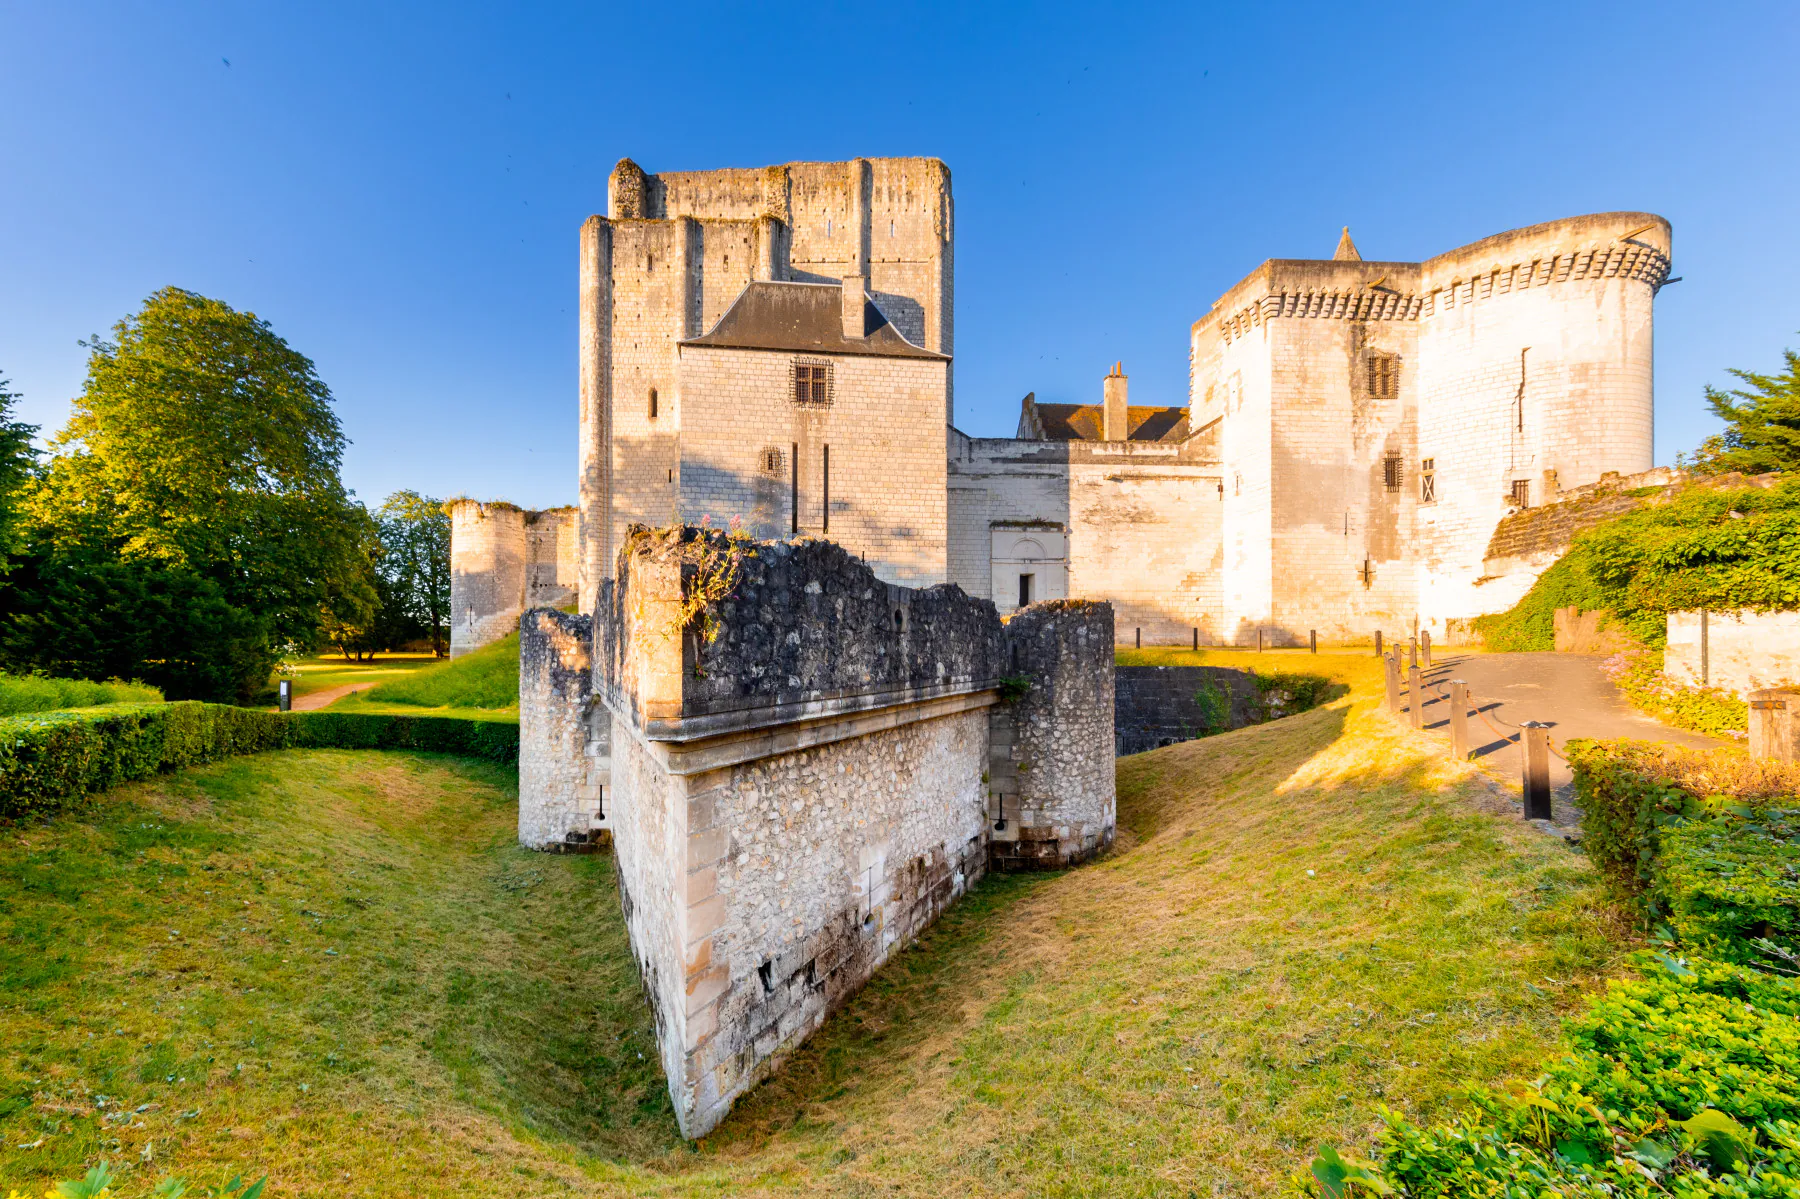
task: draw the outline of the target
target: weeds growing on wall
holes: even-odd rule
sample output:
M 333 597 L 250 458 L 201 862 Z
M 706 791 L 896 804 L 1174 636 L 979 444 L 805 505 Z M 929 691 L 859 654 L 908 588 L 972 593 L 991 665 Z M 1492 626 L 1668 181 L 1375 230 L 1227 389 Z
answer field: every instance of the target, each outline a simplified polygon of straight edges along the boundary
M 1213 682 L 1203 682 L 1196 692 L 1194 698 L 1199 714 L 1199 722 L 1203 734 L 1223 731 L 1229 728 L 1231 715 L 1230 696 Z
M 1667 612 L 1703 610 L 1789 610 L 1800 607 L 1800 480 L 1785 480 L 1770 488 L 1747 485 L 1738 475 L 1681 486 L 1664 501 L 1636 509 L 1577 534 L 1567 554 L 1509 611 L 1476 619 L 1475 627 L 1491 650 L 1554 650 L 1552 619 L 1555 608 L 1574 605 L 1586 611 L 1605 611 L 1630 637 L 1655 650 L 1665 644 Z
M 699 525 L 675 525 L 659 529 L 641 528 L 633 531 L 633 550 L 648 557 L 678 562 L 681 575 L 681 599 L 677 612 L 662 632 L 672 638 L 692 631 L 701 647 L 713 644 L 721 633 L 716 611 L 717 605 L 733 597 L 745 562 L 757 555 L 755 538 L 745 528 L 740 517 L 733 517 L 725 530 L 714 529 L 706 516 Z
M 1626 651 L 1609 657 L 1600 668 L 1620 689 L 1634 707 L 1666 723 L 1682 728 L 1728 739 L 1743 740 L 1748 737 L 1748 706 L 1745 700 L 1727 689 L 1690 687 L 1668 676 L 1657 667 L 1655 655 L 1647 651 Z

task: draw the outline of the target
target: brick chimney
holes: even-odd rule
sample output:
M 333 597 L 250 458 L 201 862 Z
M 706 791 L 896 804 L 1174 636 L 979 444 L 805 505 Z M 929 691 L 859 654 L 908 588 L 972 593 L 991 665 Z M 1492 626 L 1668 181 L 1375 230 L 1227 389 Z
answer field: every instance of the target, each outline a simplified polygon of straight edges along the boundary
M 1107 441 L 1124 441 L 1128 439 L 1128 415 L 1127 392 L 1128 378 L 1122 370 L 1122 362 L 1118 362 L 1103 382 L 1103 439 Z
M 846 339 L 863 339 L 867 333 L 865 309 L 868 299 L 868 276 L 850 276 L 842 279 L 842 312 L 843 334 Z

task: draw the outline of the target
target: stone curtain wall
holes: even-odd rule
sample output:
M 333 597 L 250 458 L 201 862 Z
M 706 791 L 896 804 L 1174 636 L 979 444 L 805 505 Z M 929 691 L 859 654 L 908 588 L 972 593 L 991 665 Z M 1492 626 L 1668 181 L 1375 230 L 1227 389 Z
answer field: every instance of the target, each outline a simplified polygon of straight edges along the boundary
M 1225 729 L 1238 728 L 1253 722 L 1262 695 L 1250 673 L 1232 668 L 1196 666 L 1192 667 L 1121 667 L 1117 668 L 1115 713 L 1116 753 L 1120 756 L 1138 753 L 1206 735 L 1210 714 L 1197 698 L 1203 687 L 1214 687 L 1225 702 Z
M 1705 685 L 1735 691 L 1741 698 L 1754 690 L 1800 684 L 1800 612 L 1758 612 L 1743 610 L 1706 613 Z M 1664 671 L 1677 681 L 1693 687 L 1703 685 L 1700 612 L 1672 612 L 1667 615 Z
M 521 844 L 537 849 L 579 851 L 593 847 L 604 836 L 603 794 L 609 767 L 606 732 L 611 720 L 600 710 L 600 730 L 594 728 L 592 697 L 592 619 L 548 609 L 533 609 L 520 619 L 520 704 L 519 837 Z
M 1076 599 L 1034 604 L 1017 612 L 1006 626 L 1010 678 L 1029 679 L 1029 689 L 1015 701 L 990 713 L 989 783 L 1006 827 L 993 832 L 992 854 L 995 866 L 1008 870 L 1063 867 L 1084 861 L 1113 843 L 1116 822 L 1114 755 L 1114 614 L 1109 604 Z
M 715 605 L 716 640 L 672 633 L 683 566 L 666 541 L 637 536 L 600 587 L 592 639 L 593 689 L 610 714 L 605 794 L 629 936 L 655 1013 L 660 1051 L 682 1131 L 702 1136 L 846 998 L 973 884 L 989 866 L 1069 864 L 1112 841 L 1112 627 L 1107 604 L 1061 603 L 1025 610 L 1004 630 L 993 606 L 948 584 L 916 591 L 887 584 L 841 547 L 825 542 L 754 545 L 729 599 Z M 571 709 L 581 694 L 561 674 L 574 660 L 561 639 L 581 637 L 584 626 L 553 613 L 532 613 L 522 689 L 536 778 L 565 789 L 579 776 Z M 991 711 L 1015 649 L 1018 669 L 1033 676 L 1031 693 L 1008 709 L 1015 766 L 1013 821 L 1030 835 L 996 851 L 990 844 Z M 568 803 L 533 786 L 533 827 L 554 826 Z

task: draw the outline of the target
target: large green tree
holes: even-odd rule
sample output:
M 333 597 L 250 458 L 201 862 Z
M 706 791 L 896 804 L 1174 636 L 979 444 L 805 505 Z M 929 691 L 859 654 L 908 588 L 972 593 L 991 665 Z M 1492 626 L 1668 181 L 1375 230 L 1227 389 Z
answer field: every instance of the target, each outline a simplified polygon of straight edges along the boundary
M 6 573 L 12 561 L 25 548 L 27 523 L 23 506 L 28 487 L 36 474 L 38 455 L 32 441 L 39 427 L 15 420 L 14 408 L 20 395 L 10 390 L 11 384 L 4 376 L 0 376 L 0 574 Z
M 283 644 L 316 644 L 323 618 L 354 620 L 374 607 L 368 555 L 370 521 L 342 486 L 338 471 L 346 443 L 328 391 L 310 360 L 288 345 L 265 321 L 212 299 L 173 287 L 158 291 L 114 329 L 113 340 L 92 339 L 86 381 L 69 423 L 51 443 L 51 459 L 30 505 L 51 567 L 81 572 L 119 563 L 144 576 L 194 578 L 209 584 L 224 605 L 254 623 L 261 653 L 232 655 L 245 665 L 239 692 L 259 690 Z
M 389 496 L 375 514 L 382 548 L 379 561 L 388 641 L 428 639 L 437 655 L 445 655 L 450 614 L 450 557 L 451 523 L 444 502 L 403 489 Z
M 1729 372 L 1748 386 L 1724 391 L 1707 386 L 1705 396 L 1712 413 L 1727 423 L 1726 431 L 1705 440 L 1696 454 L 1696 468 L 1707 474 L 1730 472 L 1753 474 L 1800 469 L 1800 352 L 1784 351 L 1786 371 L 1771 375 L 1739 370 Z

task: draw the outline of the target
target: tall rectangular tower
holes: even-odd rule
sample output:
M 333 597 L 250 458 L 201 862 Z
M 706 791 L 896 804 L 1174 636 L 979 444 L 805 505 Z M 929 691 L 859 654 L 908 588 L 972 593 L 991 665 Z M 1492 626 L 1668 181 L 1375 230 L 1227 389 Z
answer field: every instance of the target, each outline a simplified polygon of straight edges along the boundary
M 873 159 L 650 175 L 626 158 L 609 178 L 609 215 L 587 220 L 581 238 L 580 418 L 581 610 L 591 612 L 598 583 L 609 575 L 624 532 L 633 523 L 660 525 L 701 516 L 701 479 L 684 480 L 683 467 L 705 478 L 705 495 L 723 494 L 716 464 L 684 459 L 684 443 L 720 440 L 717 404 L 707 405 L 707 430 L 684 426 L 683 345 L 710 335 L 754 283 L 840 285 L 847 296 L 863 292 L 872 310 L 863 341 L 814 345 L 816 330 L 762 331 L 758 350 L 812 352 L 824 361 L 919 350 L 942 366 L 916 368 L 878 400 L 901 425 L 918 425 L 937 446 L 938 476 L 951 408 L 953 216 L 949 171 L 940 160 L 924 158 Z M 812 528 L 799 518 L 802 462 L 776 467 L 791 474 L 791 530 L 831 534 L 827 508 Z M 929 549 L 901 570 L 884 572 L 908 583 L 935 581 Z M 806 459 L 809 492 L 822 489 L 828 465 Z M 784 304 L 759 295 L 759 312 L 781 311 Z M 831 377 L 847 384 L 860 375 L 848 365 Z M 759 441 L 769 430 L 743 428 L 743 438 Z M 870 533 L 874 540 L 891 542 L 890 530 Z M 798 448 L 801 437 L 773 439 Z

